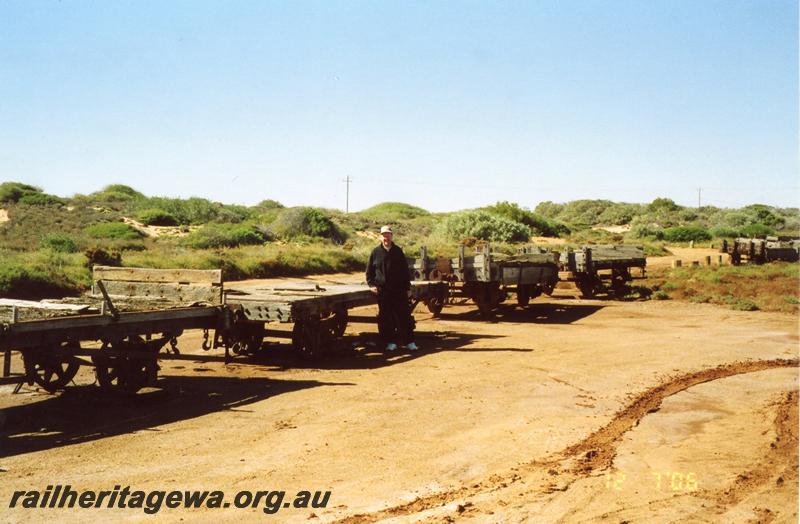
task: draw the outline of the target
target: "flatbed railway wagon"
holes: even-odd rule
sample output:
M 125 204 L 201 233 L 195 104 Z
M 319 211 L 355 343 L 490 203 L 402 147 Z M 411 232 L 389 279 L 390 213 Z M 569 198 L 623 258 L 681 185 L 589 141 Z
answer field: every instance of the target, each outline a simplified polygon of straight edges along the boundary
M 225 347 L 225 359 L 261 350 L 264 337 L 269 335 L 291 337 L 294 348 L 304 357 L 313 357 L 323 353 L 331 339 L 344 333 L 350 308 L 376 303 L 376 299 L 366 285 L 334 285 L 323 288 L 316 284 L 300 288 L 268 288 L 255 285 L 225 290 L 220 270 L 171 270 L 95 267 L 93 273 L 93 294 L 81 298 L 38 302 L 0 299 L 0 351 L 3 356 L 3 377 L 11 376 L 11 352 L 21 352 L 24 368 L 22 379 L 52 392 L 69 385 L 81 366 L 93 366 L 99 387 L 132 393 L 156 381 L 159 359 L 197 360 L 203 357 L 179 354 L 177 339 L 185 330 L 203 329 L 202 350 Z M 414 282 L 412 303 L 445 301 L 447 285 L 439 282 Z M 293 323 L 293 330 L 268 330 L 267 325 L 274 322 Z
M 562 280 L 575 282 L 583 297 L 590 298 L 601 293 L 606 293 L 620 296 L 624 294 L 626 284 L 635 278 L 642 278 L 646 277 L 646 258 L 643 248 L 639 246 L 621 245 L 588 245 L 575 250 L 566 250 L 560 253 L 560 262 L 561 270 L 565 273 Z
M 800 258 L 800 239 L 785 237 L 766 237 L 766 239 L 737 238 L 732 241 L 723 240 L 720 252 L 729 254 L 732 265 L 739 265 L 744 262 L 758 264 L 780 261 L 797 262 Z
M 544 293 L 551 294 L 558 280 L 557 254 L 545 252 L 510 255 L 492 253 L 489 245 L 485 245 L 469 256 L 465 254 L 465 248 L 462 244 L 457 258 L 443 258 L 433 259 L 427 256 L 427 249 L 423 247 L 419 258 L 409 262 L 414 279 L 425 281 L 444 281 L 451 284 L 450 296 L 468 298 L 474 302 L 482 314 L 490 315 L 501 302 L 505 301 L 509 293 L 514 293 L 519 306 L 527 306 L 530 300 Z

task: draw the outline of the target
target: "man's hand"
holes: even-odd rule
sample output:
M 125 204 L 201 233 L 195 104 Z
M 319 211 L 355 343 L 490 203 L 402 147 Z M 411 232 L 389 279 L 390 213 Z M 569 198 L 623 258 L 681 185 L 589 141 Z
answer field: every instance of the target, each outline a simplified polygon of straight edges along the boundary
M 370 287 L 370 291 L 375 294 L 378 294 L 378 288 L 376 287 Z

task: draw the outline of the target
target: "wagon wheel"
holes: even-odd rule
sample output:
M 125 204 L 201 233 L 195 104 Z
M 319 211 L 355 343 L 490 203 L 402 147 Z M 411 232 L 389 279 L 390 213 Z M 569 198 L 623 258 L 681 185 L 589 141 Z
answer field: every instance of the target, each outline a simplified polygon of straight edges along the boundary
M 492 318 L 494 316 L 493 311 L 497 304 L 492 299 L 491 289 L 485 288 L 483 289 L 478 289 L 474 297 L 475 302 L 481 315 L 488 318 Z
M 576 281 L 576 285 L 580 291 L 583 298 L 591 298 L 594 296 L 595 286 L 591 279 L 585 278 L 578 278 Z
M 313 358 L 320 353 L 322 345 L 322 332 L 319 318 L 314 316 L 297 319 L 294 325 L 292 335 L 292 343 L 295 350 L 299 353 L 302 358 L 307 359 Z
M 548 296 L 552 296 L 552 294 L 555 288 L 556 284 L 555 282 L 544 282 L 546 283 L 542 283 L 541 288 L 542 292 Z
M 623 268 L 624 269 L 616 269 L 612 271 L 612 281 L 611 283 L 614 294 L 618 297 L 622 297 L 625 295 L 627 282 L 631 280 L 631 276 L 628 270 Z
M 430 313 L 435 317 L 439 316 L 444 306 L 444 301 L 441 297 L 437 296 L 431 296 L 425 303 Z
M 517 299 L 517 304 L 523 307 L 529 305 L 530 295 L 530 289 L 525 286 L 518 286 L 516 291 Z
M 332 333 L 333 337 L 338 338 L 343 336 L 345 332 L 348 322 L 349 317 L 347 309 L 341 309 L 334 312 L 333 317 L 333 326 Z
M 108 390 L 134 393 L 149 384 L 155 382 L 158 370 L 155 355 L 151 358 L 135 358 L 124 356 L 106 356 L 101 354 L 91 357 L 95 365 L 96 377 L 101 388 Z M 100 351 L 112 349 L 119 350 L 134 350 L 145 351 L 146 347 L 143 340 L 138 337 L 128 337 L 127 341 L 103 341 Z
M 263 343 L 265 332 L 264 324 L 260 322 L 246 322 L 235 326 L 231 339 L 231 351 L 237 355 L 244 354 L 254 354 L 261 350 Z
M 28 350 L 23 353 L 24 366 L 29 385 L 35 383 L 43 389 L 51 393 L 63 388 L 76 376 L 80 364 L 76 358 L 65 353 L 63 349 L 80 349 L 79 344 L 74 342 L 62 342 L 57 349 L 51 350 L 45 347 Z

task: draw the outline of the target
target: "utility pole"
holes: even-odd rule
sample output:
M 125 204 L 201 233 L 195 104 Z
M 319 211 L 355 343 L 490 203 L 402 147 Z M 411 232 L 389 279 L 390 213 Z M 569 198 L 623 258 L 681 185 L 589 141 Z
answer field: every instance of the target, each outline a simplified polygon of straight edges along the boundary
M 702 188 L 697 188 L 698 194 L 698 209 L 701 208 L 701 194 Z
M 349 213 L 349 188 L 350 184 L 353 180 L 348 176 L 343 180 L 346 184 L 346 213 Z

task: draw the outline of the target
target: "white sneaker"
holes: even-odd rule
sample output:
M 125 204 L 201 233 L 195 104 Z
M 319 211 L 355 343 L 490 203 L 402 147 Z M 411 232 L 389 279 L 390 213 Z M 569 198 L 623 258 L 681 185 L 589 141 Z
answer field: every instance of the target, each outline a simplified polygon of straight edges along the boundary
M 397 344 L 393 343 L 388 343 L 385 349 L 387 351 L 394 351 L 398 348 Z
M 419 350 L 419 347 L 414 342 L 410 342 L 406 347 L 409 351 L 415 351 Z

